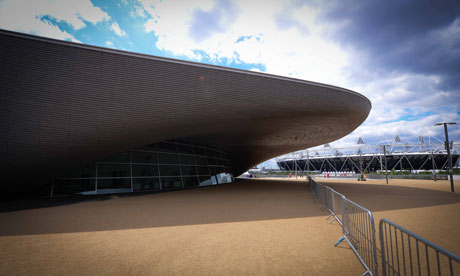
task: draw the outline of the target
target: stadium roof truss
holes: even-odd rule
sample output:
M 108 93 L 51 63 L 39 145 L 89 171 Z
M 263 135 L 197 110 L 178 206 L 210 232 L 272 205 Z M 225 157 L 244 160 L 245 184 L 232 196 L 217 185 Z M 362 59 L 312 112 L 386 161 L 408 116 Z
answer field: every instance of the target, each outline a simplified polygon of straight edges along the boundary
M 334 148 L 330 146 L 326 146 L 303 150 L 287 154 L 275 159 L 281 170 L 296 171 L 333 171 L 337 172 L 348 171 L 352 171 L 361 172 L 366 171 L 385 170 L 384 145 L 386 153 L 388 170 L 409 170 L 413 171 L 428 170 L 439 170 L 446 169 L 448 164 L 447 153 L 443 143 L 440 139 L 433 137 L 421 137 L 418 143 L 402 143 L 399 137 L 393 140 L 393 143 L 388 143 L 388 140 L 382 140 L 376 145 L 367 145 L 359 142 L 357 146 Z M 460 143 L 451 143 L 451 150 L 454 164 L 457 162 L 460 151 Z M 358 141 L 362 141 L 361 136 Z

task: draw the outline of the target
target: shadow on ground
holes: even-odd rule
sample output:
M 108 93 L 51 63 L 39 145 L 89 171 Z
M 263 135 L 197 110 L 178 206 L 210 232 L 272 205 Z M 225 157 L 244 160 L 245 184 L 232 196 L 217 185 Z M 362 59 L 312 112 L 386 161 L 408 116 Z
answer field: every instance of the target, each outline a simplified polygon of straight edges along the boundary
M 297 218 L 319 216 L 324 216 L 326 212 L 320 210 L 319 205 L 315 204 L 307 182 L 300 181 L 244 180 L 229 184 L 165 193 L 147 194 L 132 196 L 109 196 L 82 200 L 74 199 L 58 204 L 46 204 L 42 202 L 37 206 L 29 206 L 30 209 L 24 208 L 24 202 L 18 204 L 19 211 L 5 211 L 0 214 L 0 236 L 98 231 L 203 224 Z M 353 184 L 331 183 L 331 187 L 344 194 L 353 194 L 352 199 L 374 211 L 412 208 L 460 202 L 460 194 L 405 187 L 362 184 Z M 10 210 L 15 210 L 14 206 L 10 206 Z M 389 196 L 393 199 L 389 204 Z

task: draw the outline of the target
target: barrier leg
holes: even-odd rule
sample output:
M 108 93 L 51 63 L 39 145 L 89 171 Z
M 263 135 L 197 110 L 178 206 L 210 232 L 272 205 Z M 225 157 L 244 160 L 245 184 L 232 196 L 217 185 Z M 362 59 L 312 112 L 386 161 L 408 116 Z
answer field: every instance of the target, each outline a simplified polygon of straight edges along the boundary
M 334 248 L 335 247 L 341 243 L 345 238 L 345 235 L 344 235 L 334 244 Z

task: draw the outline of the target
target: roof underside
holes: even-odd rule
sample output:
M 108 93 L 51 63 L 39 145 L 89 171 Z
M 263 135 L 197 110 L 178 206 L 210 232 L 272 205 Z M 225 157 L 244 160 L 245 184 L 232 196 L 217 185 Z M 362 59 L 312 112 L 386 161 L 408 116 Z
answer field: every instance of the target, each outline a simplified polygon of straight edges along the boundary
M 371 105 L 368 99 L 357 93 L 337 87 L 258 73 L 147 56 L 36 37 L 4 31 L 0 31 L 0 86 L 2 90 L 2 100 L 0 104 L 0 149 L 1 174 L 9 180 L 58 176 L 70 168 L 99 160 L 120 152 L 167 139 L 176 139 L 217 147 L 227 152 L 236 175 L 267 159 L 289 152 L 330 142 L 347 135 L 362 123 L 369 113 Z

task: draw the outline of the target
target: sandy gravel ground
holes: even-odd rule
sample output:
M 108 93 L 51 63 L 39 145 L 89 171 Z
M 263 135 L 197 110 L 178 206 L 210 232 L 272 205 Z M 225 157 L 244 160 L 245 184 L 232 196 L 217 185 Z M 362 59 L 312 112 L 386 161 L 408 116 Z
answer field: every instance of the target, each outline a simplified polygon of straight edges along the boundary
M 381 218 L 386 218 L 435 243 L 460 256 L 460 181 L 455 182 L 455 193 L 450 193 L 450 181 L 412 180 L 390 180 L 388 185 L 382 180 L 368 180 L 364 182 L 352 180 L 341 180 L 337 179 L 331 180 L 318 178 L 317 181 L 326 184 L 350 199 L 364 206 L 373 212 L 375 218 L 377 231 L 378 231 L 378 223 Z
M 3 210 L 0 214 L 0 275 L 362 275 L 363 269 L 351 250 L 345 245 L 334 249 L 333 245 L 342 234 L 338 224 L 329 225 L 326 220 L 326 212 L 322 212 L 318 203 L 314 201 L 305 181 L 255 180 L 245 180 L 230 184 L 168 193 L 104 197 L 81 201 L 55 200 L 48 205 L 19 202 L 0 204 Z M 327 180 L 336 190 L 372 210 L 377 218 L 384 217 L 393 220 L 459 254 L 460 236 L 459 230 L 460 208 L 460 193 L 452 194 L 436 188 L 418 187 L 420 182 L 383 186 L 379 183 Z

